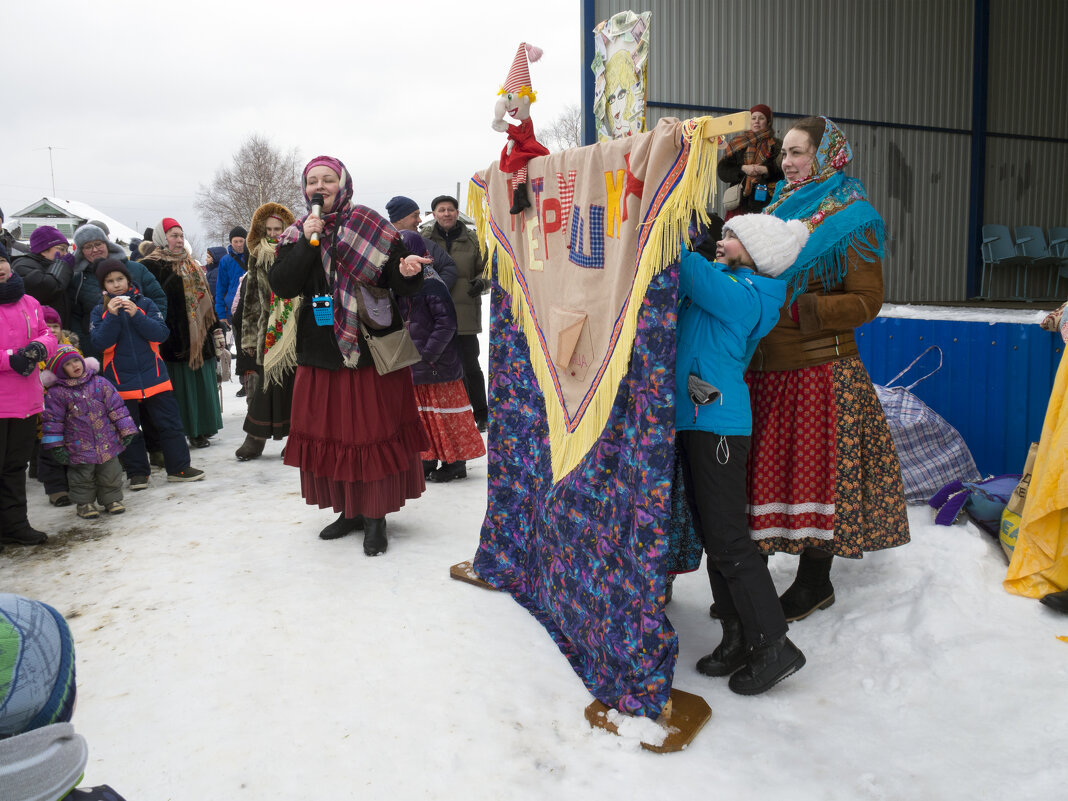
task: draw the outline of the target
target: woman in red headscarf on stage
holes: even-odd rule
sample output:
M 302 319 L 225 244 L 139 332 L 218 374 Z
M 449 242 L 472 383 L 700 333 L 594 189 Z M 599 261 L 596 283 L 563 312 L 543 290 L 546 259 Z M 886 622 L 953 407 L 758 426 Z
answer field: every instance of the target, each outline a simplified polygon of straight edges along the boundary
M 750 109 L 751 119 L 751 129 L 739 134 L 730 141 L 717 167 L 718 178 L 730 187 L 741 184 L 741 201 L 736 208 L 726 211 L 724 219 L 728 220 L 737 215 L 761 212 L 770 201 L 776 183 L 784 178 L 780 165 L 781 141 L 774 137 L 772 109 L 764 104 L 757 104 Z

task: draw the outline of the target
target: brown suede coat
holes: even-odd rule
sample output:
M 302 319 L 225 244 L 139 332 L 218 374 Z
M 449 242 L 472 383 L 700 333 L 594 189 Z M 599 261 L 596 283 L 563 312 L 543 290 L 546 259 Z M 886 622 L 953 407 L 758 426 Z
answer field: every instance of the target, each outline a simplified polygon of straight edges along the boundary
M 810 276 L 808 290 L 796 298 L 796 303 L 782 307 L 779 324 L 760 342 L 748 368 L 760 372 L 784 371 L 809 367 L 857 355 L 853 340 L 853 329 L 874 319 L 882 307 L 884 289 L 881 260 L 865 261 L 852 249 L 847 252 L 847 272 L 842 282 L 828 293 L 817 278 Z M 838 356 L 833 353 L 836 335 L 840 346 Z M 821 354 L 813 359 L 813 345 L 819 346 L 815 352 Z M 792 311 L 792 305 L 796 305 L 797 322 Z

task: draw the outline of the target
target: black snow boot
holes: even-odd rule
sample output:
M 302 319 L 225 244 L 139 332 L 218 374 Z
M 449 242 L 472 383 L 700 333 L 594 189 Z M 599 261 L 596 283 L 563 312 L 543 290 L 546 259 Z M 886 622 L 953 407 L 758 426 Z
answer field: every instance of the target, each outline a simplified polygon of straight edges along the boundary
M 365 537 L 363 547 L 365 555 L 370 556 L 376 556 L 383 553 L 387 550 L 388 544 L 386 534 L 386 523 L 385 518 L 365 518 L 364 524 Z
M 342 513 L 335 521 L 324 528 L 319 534 L 319 538 L 325 540 L 330 540 L 337 539 L 364 528 L 365 522 L 364 517 L 359 515 L 353 518 L 348 518 Z
M 748 651 L 744 641 L 740 618 L 735 615 L 721 619 L 723 634 L 722 640 L 712 653 L 701 658 L 697 664 L 697 670 L 704 675 L 716 677 L 727 676 L 742 667 L 746 663 Z
M 1050 608 L 1063 614 L 1068 614 L 1068 590 L 1048 594 L 1041 598 L 1040 602 Z
M 424 472 L 424 478 L 429 479 L 431 474 L 438 468 L 438 460 L 422 460 L 422 464 Z
M 448 463 L 442 463 L 440 467 L 429 476 L 429 480 L 434 483 L 447 483 L 459 479 L 463 479 L 467 477 L 466 464 L 465 460 Z
M 764 692 L 785 678 L 801 669 L 806 661 L 802 652 L 785 635 L 766 645 L 751 649 L 745 664 L 730 677 L 728 685 L 731 691 L 744 695 L 756 695 Z
M 829 578 L 833 557 L 830 553 L 822 558 L 814 557 L 806 550 L 800 555 L 797 574 L 793 583 L 779 598 L 787 622 L 794 622 L 805 618 L 816 611 L 828 608 L 835 602 L 834 590 Z

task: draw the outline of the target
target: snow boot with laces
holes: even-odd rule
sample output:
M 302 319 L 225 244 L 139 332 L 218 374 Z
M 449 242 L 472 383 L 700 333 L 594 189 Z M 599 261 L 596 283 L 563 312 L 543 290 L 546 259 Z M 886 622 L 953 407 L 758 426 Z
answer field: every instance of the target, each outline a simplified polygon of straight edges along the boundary
M 728 684 L 730 690 L 741 695 L 756 695 L 764 692 L 785 678 L 801 669 L 805 664 L 806 660 L 802 652 L 785 635 L 767 644 L 750 649 L 744 665 L 731 675 Z

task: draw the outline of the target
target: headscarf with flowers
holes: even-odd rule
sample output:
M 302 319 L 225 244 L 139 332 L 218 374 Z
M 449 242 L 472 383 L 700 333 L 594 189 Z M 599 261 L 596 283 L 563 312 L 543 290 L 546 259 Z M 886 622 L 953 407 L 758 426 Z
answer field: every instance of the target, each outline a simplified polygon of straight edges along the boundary
M 257 362 L 262 363 L 268 320 L 272 304 L 272 295 L 268 282 L 267 273 L 275 259 L 277 240 L 267 237 L 266 225 L 271 218 L 279 220 L 283 229 L 294 223 L 295 217 L 287 207 L 279 203 L 269 202 L 262 205 L 254 212 L 248 231 L 246 246 L 248 253 L 248 266 L 244 279 L 241 321 L 241 340 L 239 345 L 244 351 L 256 353 Z
M 333 294 L 334 331 L 344 364 L 354 369 L 360 357 L 357 294 L 359 283 L 377 285 L 387 262 L 392 258 L 397 259 L 406 254 L 397 230 L 386 219 L 368 207 L 351 204 L 353 189 L 351 177 L 341 160 L 327 156 L 316 156 L 305 166 L 302 176 L 302 184 L 309 213 L 312 205 L 306 187 L 308 173 L 314 166 L 327 166 L 339 176 L 340 186 L 330 211 L 322 216 L 324 227 L 320 248 L 322 263 Z M 303 224 L 309 215 L 304 215 L 284 231 L 278 247 L 297 242 L 303 234 Z
M 815 275 L 828 290 L 843 281 L 847 268 L 846 252 L 853 248 L 864 261 L 872 261 L 884 255 L 885 227 L 883 220 L 868 200 L 868 196 L 861 180 L 843 175 L 842 170 L 852 159 L 853 153 L 843 132 L 829 118 L 823 117 L 825 129 L 815 157 L 814 174 L 796 182 L 779 181 L 770 203 L 763 212 L 787 220 L 797 219 L 805 223 L 811 234 L 793 266 L 781 276 L 788 284 L 791 303 L 793 298 L 807 290 L 810 276 Z M 872 234 L 875 240 L 874 246 L 868 239 Z

